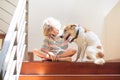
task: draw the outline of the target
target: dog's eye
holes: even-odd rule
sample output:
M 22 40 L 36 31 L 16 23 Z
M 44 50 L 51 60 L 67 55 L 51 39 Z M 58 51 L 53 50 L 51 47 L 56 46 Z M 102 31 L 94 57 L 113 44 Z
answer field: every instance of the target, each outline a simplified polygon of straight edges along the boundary
M 64 30 L 65 33 L 67 30 Z

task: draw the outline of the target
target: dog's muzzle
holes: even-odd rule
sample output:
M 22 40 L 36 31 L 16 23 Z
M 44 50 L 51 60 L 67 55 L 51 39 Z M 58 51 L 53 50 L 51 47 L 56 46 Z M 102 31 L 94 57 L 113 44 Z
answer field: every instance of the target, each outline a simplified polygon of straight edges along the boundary
M 73 38 L 72 38 L 70 34 L 69 33 L 66 37 L 63 35 L 58 36 L 61 38 L 63 38 L 70 43 L 71 43 Z
M 74 41 L 73 38 L 72 36 L 71 38 L 71 34 L 69 34 L 65 37 L 65 41 L 66 40 L 70 43 Z
M 65 40 L 69 40 L 68 39 L 70 36 L 70 34 L 68 34 L 65 39 Z

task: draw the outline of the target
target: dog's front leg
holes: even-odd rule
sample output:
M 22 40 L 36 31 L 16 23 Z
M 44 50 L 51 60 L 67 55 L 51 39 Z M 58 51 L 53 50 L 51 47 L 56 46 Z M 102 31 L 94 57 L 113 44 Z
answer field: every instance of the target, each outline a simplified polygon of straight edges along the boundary
M 86 52 L 87 44 L 86 44 L 82 47 L 82 51 L 80 57 L 81 62 L 85 61 L 84 60 L 84 59 Z
M 83 62 L 83 60 L 85 56 L 87 46 L 86 42 L 84 45 L 78 45 L 78 50 L 77 57 L 75 61 L 77 61 L 79 58 L 79 62 Z
M 78 44 L 78 51 L 75 62 L 77 62 L 77 61 L 80 57 L 80 55 L 82 51 L 81 45 L 80 47 Z M 81 63 L 81 58 L 80 61 Z

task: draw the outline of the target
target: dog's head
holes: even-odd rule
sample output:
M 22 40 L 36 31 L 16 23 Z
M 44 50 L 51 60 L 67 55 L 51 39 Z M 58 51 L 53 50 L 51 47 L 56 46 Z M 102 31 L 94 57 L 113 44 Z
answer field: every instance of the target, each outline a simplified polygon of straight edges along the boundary
M 69 35 L 74 36 L 76 33 L 76 29 L 77 25 L 76 24 L 73 24 L 65 26 L 64 31 L 64 35 Z
M 76 38 L 77 40 L 78 35 L 81 35 L 82 36 L 86 33 L 90 31 L 90 30 L 84 27 L 79 26 L 81 25 L 75 24 L 72 24 L 65 26 L 63 33 L 63 36 L 65 40 L 68 40 L 68 42 L 73 42 Z
M 65 26 L 63 34 L 64 39 L 70 41 L 68 42 L 73 42 L 76 37 L 77 37 L 79 32 L 78 33 L 79 29 L 78 31 L 78 25 L 76 24 L 71 24 L 66 26 Z

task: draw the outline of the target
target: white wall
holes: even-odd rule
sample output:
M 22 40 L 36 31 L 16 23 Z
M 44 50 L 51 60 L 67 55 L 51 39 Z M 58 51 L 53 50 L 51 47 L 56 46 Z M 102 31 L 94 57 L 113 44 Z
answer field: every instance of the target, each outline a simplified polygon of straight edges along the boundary
M 106 56 L 105 55 L 106 59 L 120 59 L 120 0 L 117 4 L 110 12 L 105 18 L 104 26 L 103 33 L 103 38 L 104 42 L 103 40 Z
M 63 26 L 70 23 L 77 23 L 82 25 L 82 26 L 90 28 L 92 30 L 102 39 L 102 35 L 104 24 L 104 18 L 114 6 L 119 0 L 29 0 L 29 33 L 29 43 L 28 41 L 29 47 L 29 51 L 31 51 L 35 48 L 40 48 L 41 45 L 43 40 L 42 29 L 41 25 L 42 25 L 43 20 L 47 17 L 51 16 L 61 21 L 62 26 Z

